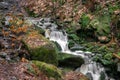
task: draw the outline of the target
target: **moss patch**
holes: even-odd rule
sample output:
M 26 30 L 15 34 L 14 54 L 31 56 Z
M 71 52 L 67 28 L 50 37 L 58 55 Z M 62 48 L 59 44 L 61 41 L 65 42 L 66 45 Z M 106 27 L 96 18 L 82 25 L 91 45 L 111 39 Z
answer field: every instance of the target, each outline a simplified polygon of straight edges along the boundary
M 69 68 L 74 69 L 81 66 L 84 62 L 83 58 L 82 57 L 69 54 L 63 53 L 59 53 L 58 56 L 59 54 L 58 58 L 59 66 L 61 67 L 65 67 Z
M 57 80 L 62 80 L 62 71 L 55 66 L 50 64 L 47 64 L 43 62 L 37 61 L 32 61 L 35 65 L 39 67 L 40 70 L 46 74 L 49 78 L 52 77 L 56 79 Z
M 57 58 L 57 54 L 56 49 L 54 44 L 50 42 L 40 34 L 36 33 L 31 33 L 27 35 L 26 35 L 24 39 L 23 40 L 24 44 L 25 43 L 27 49 L 29 50 L 30 54 L 32 60 L 37 60 L 52 64 L 57 65 L 57 61 L 58 63 Z

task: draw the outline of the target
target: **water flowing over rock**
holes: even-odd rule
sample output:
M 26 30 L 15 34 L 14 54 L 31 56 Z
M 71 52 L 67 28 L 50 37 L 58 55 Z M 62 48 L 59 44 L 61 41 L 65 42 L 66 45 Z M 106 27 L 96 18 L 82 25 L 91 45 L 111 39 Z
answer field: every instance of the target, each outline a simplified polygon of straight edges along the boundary
M 63 30 L 58 30 L 57 27 L 58 27 L 55 23 L 51 22 L 50 18 L 45 18 L 40 19 L 36 19 L 38 20 L 34 19 L 29 19 L 29 21 L 30 21 L 38 27 L 40 27 L 45 30 L 45 37 L 48 38 L 49 38 L 49 40 L 57 42 L 61 47 L 62 48 L 62 52 L 75 55 L 83 57 L 85 62 L 80 68 L 76 69 L 76 72 L 81 72 L 90 78 L 90 80 L 108 80 L 108 78 L 105 72 L 105 70 L 103 66 L 98 63 L 97 63 L 93 61 L 92 60 L 92 56 L 93 58 L 94 54 L 90 52 L 85 52 L 78 50 L 73 52 L 69 50 L 68 46 L 68 42 L 67 33 Z M 103 73 L 103 77 L 102 75 Z
M 83 59 L 85 60 L 85 64 L 84 64 L 79 68 L 75 70 L 78 72 L 82 72 L 82 73 L 87 75 L 90 79 L 91 80 L 108 80 L 108 78 L 105 72 L 104 66 L 103 68 L 101 64 L 100 66 L 100 64 L 95 62 L 90 59 L 92 58 L 86 57 Z M 102 72 L 105 77 L 104 79 L 100 79 L 103 77 L 101 76 Z
M 66 32 L 64 35 L 62 31 L 52 31 L 50 34 L 50 36 L 46 30 L 47 34 L 46 32 L 46 37 L 47 37 L 52 41 L 54 41 L 58 43 L 61 47 L 63 52 L 66 51 L 70 50 L 68 48 L 68 43 L 67 40 L 68 42 L 67 37 Z

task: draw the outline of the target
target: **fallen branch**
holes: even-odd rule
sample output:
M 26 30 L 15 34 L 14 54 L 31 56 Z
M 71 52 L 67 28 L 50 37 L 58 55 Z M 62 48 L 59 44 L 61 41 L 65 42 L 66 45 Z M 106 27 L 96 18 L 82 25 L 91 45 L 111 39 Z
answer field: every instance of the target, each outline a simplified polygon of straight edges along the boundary
M 120 56 L 118 54 L 114 53 L 113 52 L 113 56 L 119 59 L 120 61 Z

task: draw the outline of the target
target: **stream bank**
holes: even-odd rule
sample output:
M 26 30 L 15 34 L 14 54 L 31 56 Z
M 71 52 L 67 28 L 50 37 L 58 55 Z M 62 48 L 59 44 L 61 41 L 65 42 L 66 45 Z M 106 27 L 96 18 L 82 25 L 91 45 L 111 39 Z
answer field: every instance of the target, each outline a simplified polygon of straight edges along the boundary
M 79 72 L 75 72 L 73 71 L 69 72 L 69 74 L 63 70 L 59 69 L 61 68 L 56 67 L 58 61 L 56 60 L 57 56 L 56 48 L 53 46 L 51 42 L 42 35 L 38 33 L 39 32 L 34 29 L 35 27 L 36 26 L 29 24 L 31 23 L 27 23 L 24 16 L 25 16 L 20 9 L 16 0 L 2 0 L 4 1 L 0 1 L 0 11 L 2 11 L 0 19 L 0 42 L 0 79 L 5 80 L 19 80 L 17 79 L 25 80 L 23 79 L 30 80 L 62 80 L 75 79 L 79 79 L 88 80 L 88 78 L 81 73 Z M 9 9 L 5 7 L 7 6 L 5 5 L 9 6 Z M 40 46 L 44 47 L 42 48 L 38 47 Z M 44 46 L 45 44 L 49 44 L 45 46 Z M 36 50 L 35 48 L 40 48 Z M 45 53 L 46 55 L 46 56 L 44 55 Z M 53 55 L 53 56 L 51 55 L 52 53 Z M 41 55 L 41 59 L 40 57 Z
M 93 14 L 91 15 L 87 14 L 83 14 L 82 17 L 79 22 L 73 21 L 70 18 L 66 17 L 68 19 L 64 19 L 64 18 L 65 15 L 61 17 L 59 13 L 57 18 L 60 18 L 61 21 L 62 19 L 66 20 L 62 23 L 60 21 L 56 22 L 55 23 L 59 25 L 58 29 L 63 28 L 67 31 L 68 35 L 68 39 L 71 41 L 67 41 L 71 44 L 68 44 L 70 49 L 74 51 L 80 49 L 84 51 L 90 51 L 94 53 L 95 53 L 96 56 L 95 56 L 94 60 L 103 64 L 107 68 L 109 75 L 110 76 L 115 78 L 115 80 L 118 80 L 119 78 L 118 72 L 117 69 L 117 65 L 116 65 L 119 61 L 119 60 L 113 57 L 112 54 L 114 52 L 119 53 L 119 49 L 118 47 L 119 45 L 117 43 L 107 44 L 110 40 L 107 40 L 110 38 L 111 40 L 111 36 L 108 36 L 108 38 L 105 36 L 103 36 L 104 32 L 108 34 L 110 29 L 108 29 L 108 27 L 104 27 L 106 28 L 104 30 L 103 27 L 99 26 L 100 25 L 103 23 L 106 24 L 102 26 L 105 26 L 109 24 L 108 19 L 106 19 L 106 15 L 103 19 L 104 19 L 106 23 L 103 22 L 95 26 L 94 27 L 95 22 L 99 22 L 101 21 L 100 17 L 104 14 L 101 14 L 101 16 L 97 17 L 94 18 Z M 22 14 L 20 13 L 25 11 L 16 12 L 20 10 L 21 9 L 17 7 L 19 6 L 16 6 L 17 8 L 16 10 L 14 6 L 12 6 L 14 4 L 10 4 L 11 6 L 9 7 L 10 9 L 7 9 L 5 6 L 0 6 L 1 8 L 0 8 L 4 15 L 5 16 L 4 12 L 8 12 L 7 16 L 11 16 L 10 12 L 14 18 L 16 15 L 15 14 L 17 14 L 17 17 L 20 16 L 23 16 L 19 18 L 21 19 L 13 19 L 12 25 L 13 24 L 15 24 L 11 27 L 11 25 L 4 25 L 4 22 L 1 22 L 2 29 L 1 30 L 1 38 L 0 47 L 2 51 L 3 52 L 6 50 L 6 54 L 2 53 L 1 52 L 1 56 L 3 57 L 3 59 L 14 62 L 15 61 L 19 61 L 23 59 L 23 62 L 28 60 L 25 59 L 21 57 L 23 57 L 28 58 L 26 59 L 31 60 L 31 58 L 28 50 L 25 49 L 24 44 L 22 44 L 21 39 L 17 37 L 19 36 L 26 33 L 26 29 L 28 29 L 30 30 L 34 28 L 29 28 L 20 25 L 24 23 L 24 13 L 21 15 Z M 77 72 L 71 72 L 66 75 L 65 80 L 70 79 L 76 79 Z M 113 16 L 113 22 L 112 25 L 117 24 L 115 23 L 119 24 L 119 19 L 117 19 L 116 16 Z M 115 5 L 115 9 L 114 9 L 110 7 L 110 10 L 114 10 L 113 11 L 109 13 L 115 12 L 120 8 Z M 32 75 L 34 74 L 34 70 L 31 72 L 33 72 L 32 74 L 28 72 L 29 75 L 33 77 L 37 75 Z M 35 17 L 41 16 L 39 15 L 34 16 L 33 12 L 31 11 L 29 12 Z M 79 78 L 81 78 L 82 73 L 78 73 L 79 75 L 78 79 Z M 54 17 L 52 22 L 59 20 L 55 18 Z M 44 77 L 40 76 L 44 80 L 46 79 L 47 80 L 47 78 L 45 78 L 46 74 Z M 44 34 L 44 30 L 42 33 L 41 30 L 37 32 Z M 90 19 L 94 19 L 90 22 L 90 25 L 89 24 L 88 24 Z M 117 36 L 118 42 L 119 40 L 119 33 Z M 11 3 L 12 0 L 7 0 L 8 3 L 10 2 Z M 80 8 L 80 6 L 75 5 L 77 6 L 76 9 Z M 90 29 L 87 29 L 85 28 L 87 24 L 88 25 L 87 28 L 90 28 Z M 14 1 L 12 2 L 16 5 L 16 1 Z M 116 41 L 114 37 L 113 36 L 113 41 Z M 77 19 L 78 18 L 81 16 L 79 15 L 77 16 L 80 16 L 75 18 Z M 87 35 L 83 32 L 88 32 Z M 101 28 L 99 29 L 97 28 L 96 27 L 97 26 Z M 94 28 L 92 31 L 91 31 L 91 27 L 92 28 Z M 2 17 L 0 20 L 4 21 L 3 20 Z M 12 28 L 9 31 L 9 27 Z M 71 77 L 68 75 L 74 75 Z M 33 35 L 29 35 L 32 37 L 33 37 Z M 31 42 L 34 44 L 34 43 L 36 44 L 35 42 Z M 21 49 L 21 44 L 23 45 Z M 117 14 L 119 14 L 119 9 L 118 12 Z M 82 30 L 81 27 L 81 23 L 82 25 Z M 68 79 L 67 75 L 68 76 L 70 77 Z M 8 4 L 4 4 L 5 5 L 9 5 Z M 78 11 L 74 10 L 77 12 L 80 12 Z M 114 18 L 116 18 L 114 22 Z M 3 29 L 4 27 L 4 31 L 2 31 Z M 73 4 L 72 2 L 69 3 Z M 67 4 L 64 5 L 68 5 L 68 2 Z M 71 16 L 72 14 L 68 15 Z M 76 3 L 79 4 L 79 2 Z M 4 5 L 3 4 L 3 3 L 0 4 Z M 54 7 L 52 6 L 51 6 L 52 8 Z M 118 16 L 117 16 L 118 18 L 120 17 Z M 40 41 L 38 40 L 37 40 L 38 42 Z M 10 51 L 8 50 L 9 48 L 10 50 Z M 38 72 L 37 76 L 39 74 Z M 73 11 L 68 11 L 71 12 Z M 4 19 L 3 15 L 2 16 Z M 27 26 L 29 25 L 28 23 Z M 63 27 L 66 26 L 65 28 Z M 11 44 L 14 43 L 16 44 Z M 17 50 L 20 49 L 22 50 Z M 69 57 L 68 59 L 70 60 Z M 47 4 L 46 2 L 45 4 Z M 62 3 L 61 5 L 63 5 Z M 64 8 L 66 8 L 65 6 Z M 18 14 L 19 12 L 20 14 Z M 39 17 L 38 19 L 40 19 Z M 14 27 L 15 25 L 15 29 Z M 97 29 L 97 31 L 95 30 Z M 90 35 L 89 33 L 90 31 Z M 12 48 L 12 52 L 11 50 Z M 9 70 L 8 72 L 10 72 Z M 64 4 L 64 1 L 63 2 Z M 111 5 L 111 2 L 110 3 Z M 116 3 L 117 5 L 117 2 Z M 86 10 L 85 11 L 86 13 Z M 104 10 L 103 11 L 104 13 Z M 107 32 L 106 30 L 107 29 Z M 99 31 L 100 30 L 100 33 Z M 10 33 L 7 33 L 8 32 Z M 35 33 L 36 35 L 36 32 Z M 83 33 L 80 33 L 81 32 Z M 48 52 L 49 54 L 49 51 Z M 7 70 L 7 67 L 6 68 Z M 12 72 L 12 69 L 11 70 Z

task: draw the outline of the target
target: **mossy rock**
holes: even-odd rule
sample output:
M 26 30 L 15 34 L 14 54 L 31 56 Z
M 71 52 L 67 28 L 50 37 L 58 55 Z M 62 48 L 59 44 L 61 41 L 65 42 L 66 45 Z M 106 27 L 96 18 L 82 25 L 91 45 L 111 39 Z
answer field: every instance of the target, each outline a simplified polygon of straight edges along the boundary
M 32 61 L 40 70 L 41 71 L 45 74 L 50 78 L 53 77 L 51 78 L 55 78 L 55 80 L 62 80 L 62 71 L 55 66 L 50 64 L 45 63 L 40 61 L 34 61 L 36 60 Z
M 69 68 L 74 69 L 81 66 L 83 63 L 84 65 L 84 61 L 82 57 L 73 55 L 71 54 L 63 53 L 59 53 L 58 56 L 58 60 L 60 68 L 61 67 L 65 67 Z
M 35 30 L 37 30 L 40 34 L 44 35 L 45 34 L 45 30 L 37 26 L 35 26 Z
M 32 60 L 37 60 L 52 64 L 57 65 L 58 62 L 57 57 L 57 52 L 54 44 L 52 43 L 40 34 L 31 32 L 31 33 L 28 34 L 24 36 L 23 41 L 26 46 L 26 50 L 27 48 L 30 53 L 30 56 Z
M 60 45 L 56 42 L 52 41 L 52 43 L 56 45 L 57 52 L 58 51 L 62 51 L 62 49 Z

